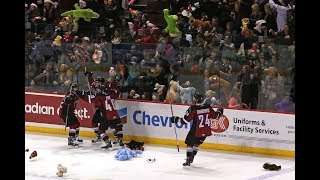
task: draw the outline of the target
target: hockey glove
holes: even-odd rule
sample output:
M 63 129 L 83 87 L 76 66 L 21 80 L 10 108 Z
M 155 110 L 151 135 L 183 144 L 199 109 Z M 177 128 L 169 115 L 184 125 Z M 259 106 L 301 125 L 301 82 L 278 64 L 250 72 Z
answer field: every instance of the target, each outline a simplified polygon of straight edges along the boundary
M 218 113 L 219 117 L 222 116 L 224 109 L 223 108 L 219 108 L 215 111 Z
M 87 77 L 92 77 L 92 74 L 94 73 L 86 71 L 85 70 L 84 75 Z
M 172 116 L 170 119 L 171 123 L 177 123 L 179 121 L 180 117 L 176 116 Z

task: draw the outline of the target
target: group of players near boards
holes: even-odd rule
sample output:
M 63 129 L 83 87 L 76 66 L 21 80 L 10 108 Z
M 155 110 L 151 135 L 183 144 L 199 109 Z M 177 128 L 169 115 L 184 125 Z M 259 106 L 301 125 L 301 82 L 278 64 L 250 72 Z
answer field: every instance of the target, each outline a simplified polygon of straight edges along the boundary
M 60 111 L 59 115 L 69 129 L 68 145 L 71 146 L 78 147 L 80 142 L 84 142 L 79 136 L 80 124 L 75 112 L 77 101 L 81 99 L 87 102 L 94 104 L 95 113 L 92 119 L 92 128 L 96 135 L 96 138 L 92 140 L 92 144 L 102 140 L 107 144 L 101 148 L 104 149 L 109 149 L 116 145 L 124 148 L 125 146 L 123 142 L 123 126 L 121 122 L 119 114 L 115 106 L 115 100 L 120 96 L 120 87 L 119 83 L 122 77 L 121 74 L 117 74 L 112 82 L 105 82 L 104 78 L 100 76 L 93 78 L 92 73 L 85 71 L 85 76 L 87 77 L 89 89 L 88 91 L 80 90 L 77 83 L 73 83 L 70 85 L 70 89 L 63 99 L 60 105 Z M 193 121 L 192 125 L 186 137 L 185 142 L 187 146 L 186 153 L 186 162 L 183 163 L 183 166 L 190 166 L 194 159 L 198 151 L 200 145 L 205 141 L 206 137 L 211 136 L 211 119 L 216 119 L 223 115 L 223 108 L 219 108 L 215 111 L 209 104 L 203 103 L 204 97 L 203 95 L 197 92 L 193 97 L 196 104 L 190 106 L 183 117 L 173 116 L 170 118 L 171 122 L 177 124 L 177 123 L 186 124 Z M 110 128 L 114 136 L 114 142 L 112 142 L 106 131 Z

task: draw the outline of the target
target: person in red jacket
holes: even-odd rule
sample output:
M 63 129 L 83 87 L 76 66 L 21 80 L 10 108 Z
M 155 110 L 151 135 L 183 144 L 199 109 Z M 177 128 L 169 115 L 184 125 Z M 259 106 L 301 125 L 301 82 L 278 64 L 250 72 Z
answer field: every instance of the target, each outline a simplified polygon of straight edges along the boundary
M 123 132 L 122 128 L 123 126 L 120 120 L 120 117 L 117 110 L 115 106 L 115 100 L 118 96 L 118 95 L 115 90 L 111 88 L 111 86 L 104 87 L 106 86 L 100 84 L 97 88 L 97 92 L 95 97 L 94 100 L 95 106 L 99 109 L 102 118 L 100 120 L 99 131 L 98 133 L 100 137 L 106 144 L 106 146 L 101 147 L 107 149 L 112 147 L 111 141 L 108 136 L 106 132 L 107 131 L 109 127 L 113 127 L 115 130 L 115 139 L 117 136 L 117 141 L 121 147 L 124 147 L 123 138 Z
M 111 82 L 105 82 L 105 80 L 103 77 L 99 76 L 94 79 L 92 76 L 93 73 L 91 72 L 85 71 L 84 75 L 88 78 L 88 82 L 90 86 L 93 90 L 97 90 L 97 86 L 102 85 L 106 86 L 104 87 L 108 87 L 110 86 L 115 92 L 117 96 L 118 97 L 119 97 L 120 89 L 116 81 L 117 78 L 115 78 L 115 81 Z M 99 109 L 96 105 L 95 108 L 96 109 L 91 123 L 92 124 L 92 128 L 96 135 L 96 138 L 92 140 L 92 143 L 95 143 L 101 140 L 100 138 L 99 131 L 99 124 L 101 120 L 102 117 Z M 115 139 L 115 144 L 117 143 L 116 132 L 115 128 L 114 127 L 110 127 L 114 135 Z
M 207 137 L 212 135 L 211 130 L 211 118 L 219 118 L 223 113 L 223 108 L 219 108 L 215 112 L 209 104 L 203 104 L 203 95 L 197 92 L 194 96 L 194 101 L 195 99 L 196 104 L 189 107 L 185 113 L 184 117 L 182 118 L 175 116 L 172 117 L 171 120 L 172 123 L 176 123 L 180 122 L 182 124 L 186 124 L 192 121 L 192 125 L 187 136 L 185 140 L 185 144 L 187 145 L 186 156 L 187 156 L 186 161 L 182 166 L 190 166 L 191 163 L 193 163 L 194 158 L 198 151 L 199 147 L 204 141 Z
M 59 116 L 63 121 L 69 129 L 68 145 L 73 146 L 79 146 L 78 142 L 83 142 L 83 140 L 79 137 L 80 125 L 79 121 L 76 116 L 74 111 L 75 111 L 78 100 L 82 99 L 86 101 L 87 95 L 90 93 L 83 91 L 79 91 L 77 82 L 70 85 L 70 91 L 66 94 L 61 103 L 59 109 Z

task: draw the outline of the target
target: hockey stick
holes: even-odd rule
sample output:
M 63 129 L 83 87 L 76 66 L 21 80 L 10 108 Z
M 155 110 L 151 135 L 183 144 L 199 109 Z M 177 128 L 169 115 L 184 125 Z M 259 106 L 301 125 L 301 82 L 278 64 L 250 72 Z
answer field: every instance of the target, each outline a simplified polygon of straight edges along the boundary
M 176 127 L 176 123 L 174 123 L 174 129 L 176 141 L 176 144 L 178 152 L 179 152 L 179 147 L 177 135 Z M 172 117 L 173 119 L 173 111 L 172 104 L 170 96 L 169 99 L 170 105 Z
M 66 130 L 66 129 L 68 121 L 69 107 L 70 105 L 68 103 L 67 112 L 66 120 L 65 127 L 65 132 Z
M 90 101 L 91 101 L 92 93 L 91 95 L 92 91 L 91 93 L 91 87 L 89 81 L 89 77 L 85 78 L 87 79 L 87 83 L 89 90 L 90 97 Z M 93 104 L 90 102 L 92 109 L 94 115 L 95 110 Z M 86 73 L 87 69 L 85 66 L 85 71 Z

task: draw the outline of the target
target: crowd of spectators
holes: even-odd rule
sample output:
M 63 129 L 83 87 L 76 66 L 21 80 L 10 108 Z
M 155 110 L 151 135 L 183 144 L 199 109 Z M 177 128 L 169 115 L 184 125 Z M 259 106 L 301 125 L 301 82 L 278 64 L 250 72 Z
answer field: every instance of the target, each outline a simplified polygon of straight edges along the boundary
M 94 76 L 102 76 L 109 81 L 113 81 L 116 74 L 121 74 L 121 98 L 189 104 L 194 103 L 192 97 L 195 92 L 199 92 L 205 95 L 205 102 L 225 107 L 270 110 L 285 112 L 294 112 L 295 100 L 295 0 L 148 0 L 145 6 L 134 6 L 140 1 L 113 0 L 26 0 L 25 7 L 25 46 L 26 88 L 60 92 L 66 92 L 72 82 L 78 82 L 82 88 L 88 88 L 86 79 L 83 73 L 84 67 L 93 72 Z M 99 18 L 88 21 L 81 19 L 74 25 L 72 16 L 62 17 L 61 13 L 74 9 L 74 3 L 79 3 L 81 8 L 89 8 L 100 15 Z M 164 8 L 170 9 L 170 14 L 178 15 L 177 26 L 181 32 L 175 38 L 164 32 L 166 24 L 161 13 Z

